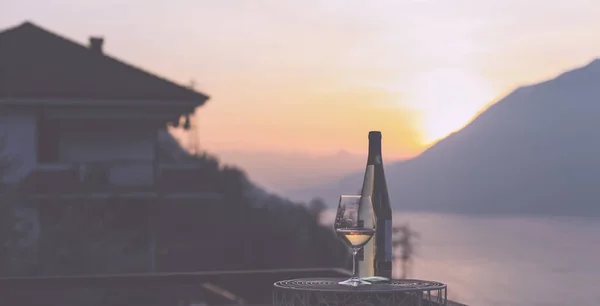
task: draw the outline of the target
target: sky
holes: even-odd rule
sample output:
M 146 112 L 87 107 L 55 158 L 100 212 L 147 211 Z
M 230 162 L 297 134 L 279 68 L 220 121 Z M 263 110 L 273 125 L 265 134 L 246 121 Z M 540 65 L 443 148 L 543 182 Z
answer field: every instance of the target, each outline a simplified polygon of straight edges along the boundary
M 476 114 L 518 86 L 538 82 L 590 61 L 600 55 L 600 2 L 593 0 L 373 0 L 309 0 L 297 1 L 275 0 L 180 0 L 162 1 L 154 0 L 102 1 L 80 0 L 1 0 L 0 5 L 0 28 L 10 27 L 27 20 L 86 45 L 89 35 L 104 36 L 106 53 L 185 85 L 192 85 L 212 98 L 197 113 L 196 118 L 200 148 L 236 159 L 246 153 L 329 155 L 334 156 L 341 151 L 364 156 L 368 130 L 379 130 L 383 133 L 385 155 L 394 160 L 414 156 L 439 139 L 467 124 Z M 249 166 L 253 161 L 249 159 L 241 163 Z

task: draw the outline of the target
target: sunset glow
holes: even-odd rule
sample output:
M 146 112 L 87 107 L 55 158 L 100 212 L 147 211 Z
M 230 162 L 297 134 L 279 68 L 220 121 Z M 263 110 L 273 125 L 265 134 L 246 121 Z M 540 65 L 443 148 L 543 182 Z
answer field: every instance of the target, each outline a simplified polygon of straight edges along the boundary
M 484 1 L 474 0 L 440 1 L 335 1 L 327 0 L 283 1 L 265 0 L 181 1 L 172 6 L 157 0 L 133 0 L 122 5 L 112 1 L 88 1 L 58 0 L 50 2 L 32 0 L 10 1 L 0 12 L 0 27 L 10 27 L 29 19 L 85 45 L 90 34 L 104 36 L 106 53 L 187 86 L 193 79 L 196 89 L 207 93 L 212 99 L 198 112 L 199 140 L 202 148 L 216 153 L 233 150 L 242 151 L 297 152 L 317 155 L 332 154 L 341 150 L 363 155 L 368 129 L 382 129 L 388 155 L 399 157 L 414 156 L 437 140 L 462 127 L 494 99 L 524 83 L 533 83 L 553 76 L 568 68 L 583 64 L 600 55 L 600 43 L 594 30 L 600 26 L 600 5 L 594 1 L 576 0 L 570 2 L 533 0 Z M 554 20 L 563 21 L 560 26 Z
M 439 69 L 441 70 L 425 71 L 417 74 L 411 83 L 408 103 L 420 111 L 423 117 L 421 124 L 426 144 L 431 143 L 466 125 L 482 107 L 493 98 L 494 93 L 485 80 L 474 71 L 465 71 L 457 69 Z

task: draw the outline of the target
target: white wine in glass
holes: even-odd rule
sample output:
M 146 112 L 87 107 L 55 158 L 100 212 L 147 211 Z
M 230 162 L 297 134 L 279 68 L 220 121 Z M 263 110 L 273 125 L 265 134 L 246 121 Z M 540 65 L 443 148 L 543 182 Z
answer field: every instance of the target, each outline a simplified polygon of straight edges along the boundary
M 369 241 L 375 232 L 375 229 L 337 229 L 336 231 L 337 235 L 343 239 L 343 241 L 351 247 L 358 248 L 360 249 L 362 247 Z
M 374 223 L 368 223 L 366 226 L 360 215 L 362 213 L 360 209 L 361 205 L 366 205 L 371 203 L 371 199 L 369 196 L 363 197 L 359 195 L 341 195 L 339 204 L 334 224 L 334 228 L 338 236 L 352 249 L 353 257 L 353 270 L 351 279 L 339 282 L 339 284 L 353 286 L 368 285 L 372 284 L 362 280 L 358 277 L 356 267 L 356 257 L 357 253 L 371 238 L 375 232 Z

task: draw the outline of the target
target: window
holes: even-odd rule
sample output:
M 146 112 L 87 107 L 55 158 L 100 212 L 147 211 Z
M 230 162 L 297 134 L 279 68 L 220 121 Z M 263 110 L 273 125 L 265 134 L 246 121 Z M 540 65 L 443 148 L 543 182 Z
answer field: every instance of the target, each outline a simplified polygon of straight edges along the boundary
M 59 133 L 60 135 L 59 126 L 59 122 L 56 120 L 48 120 L 43 117 L 43 115 L 39 115 L 36 123 L 37 131 L 37 150 L 38 162 L 46 163 L 57 162 L 59 159 Z

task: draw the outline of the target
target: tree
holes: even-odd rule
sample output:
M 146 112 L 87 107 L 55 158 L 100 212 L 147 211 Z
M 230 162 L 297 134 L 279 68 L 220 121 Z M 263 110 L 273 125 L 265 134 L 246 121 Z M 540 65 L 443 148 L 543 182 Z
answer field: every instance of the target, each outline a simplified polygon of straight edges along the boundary
M 398 226 L 393 228 L 393 242 L 392 244 L 395 251 L 398 246 L 401 250 L 400 258 L 402 263 L 402 274 L 401 278 L 405 278 L 409 275 L 408 271 L 409 267 L 412 268 L 412 257 L 414 250 L 414 245 L 413 238 L 418 238 L 419 234 L 415 231 L 411 230 L 409 224 L 404 224 L 406 225 Z M 397 258 L 395 252 L 394 253 L 394 259 Z
M 66 201 L 57 199 L 47 203 L 40 213 L 44 221 L 44 239 L 40 240 L 43 260 L 38 267 L 38 271 L 43 274 L 112 273 L 123 273 L 144 272 L 148 270 L 150 257 L 149 251 L 149 240 L 145 214 L 150 204 L 132 199 L 111 199 L 93 202 L 77 200 Z
M 309 212 L 314 216 L 316 220 L 320 220 L 319 219 L 322 213 L 327 207 L 327 206 L 324 201 L 320 198 L 314 198 L 309 202 L 308 207 Z

